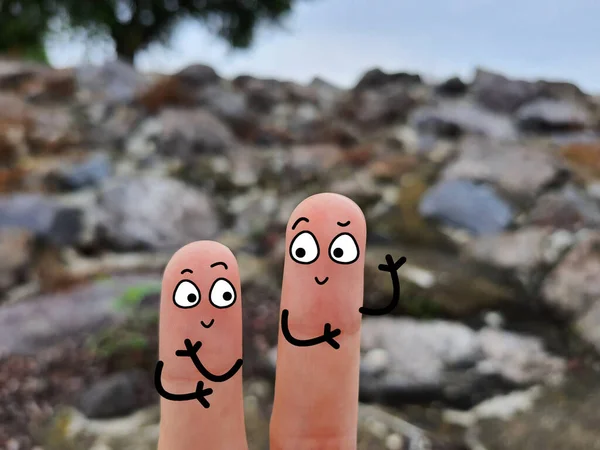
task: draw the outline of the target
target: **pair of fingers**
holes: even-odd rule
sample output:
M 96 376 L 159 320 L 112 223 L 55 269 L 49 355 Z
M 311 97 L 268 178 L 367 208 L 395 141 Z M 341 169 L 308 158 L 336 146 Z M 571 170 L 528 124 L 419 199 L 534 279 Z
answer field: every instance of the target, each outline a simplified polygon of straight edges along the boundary
M 334 194 L 320 194 L 307 198 L 293 212 L 286 230 L 286 253 L 282 289 L 275 395 L 270 427 L 270 449 L 352 449 L 356 447 L 361 313 L 382 314 L 393 308 L 399 294 L 397 277 L 392 276 L 395 289 L 395 302 L 383 310 L 370 310 L 363 307 L 364 256 L 366 241 L 366 223 L 360 208 L 348 198 Z M 216 242 L 200 241 L 185 246 L 174 255 L 166 267 L 162 282 L 159 336 L 159 359 L 154 380 L 161 397 L 161 414 L 159 450 L 247 449 L 244 419 L 241 366 L 242 344 L 242 323 L 240 278 L 236 259 L 228 248 Z M 386 267 L 392 272 L 393 262 L 389 256 Z

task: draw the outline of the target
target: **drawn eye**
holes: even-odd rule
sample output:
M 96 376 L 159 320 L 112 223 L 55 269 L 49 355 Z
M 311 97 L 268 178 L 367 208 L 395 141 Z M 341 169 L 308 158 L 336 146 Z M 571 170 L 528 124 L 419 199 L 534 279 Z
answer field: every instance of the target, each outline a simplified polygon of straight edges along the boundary
M 335 262 L 341 264 L 350 264 L 356 261 L 359 255 L 359 249 L 356 241 L 352 235 L 348 233 L 343 233 L 334 238 L 329 248 L 329 254 L 331 259 Z
M 176 305 L 181 308 L 191 308 L 197 305 L 200 301 L 201 295 L 199 290 L 194 283 L 188 280 L 184 280 L 179 282 L 175 289 L 173 296 L 173 300 Z
M 227 279 L 221 278 L 215 281 L 212 286 L 210 292 L 209 297 L 210 301 L 215 307 L 220 308 L 226 308 L 232 306 L 236 299 L 236 292 L 234 287 Z
M 290 246 L 290 255 L 293 260 L 301 264 L 309 264 L 315 261 L 319 255 L 319 248 L 318 243 L 314 235 L 310 231 L 305 231 L 298 234 L 293 240 Z

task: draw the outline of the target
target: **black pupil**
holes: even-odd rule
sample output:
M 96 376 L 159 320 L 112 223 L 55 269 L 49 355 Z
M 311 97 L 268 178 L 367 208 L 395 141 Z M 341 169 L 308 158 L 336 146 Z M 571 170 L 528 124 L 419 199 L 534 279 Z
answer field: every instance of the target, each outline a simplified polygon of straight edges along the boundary
M 341 248 L 335 248 L 333 252 L 334 256 L 338 258 L 342 257 L 344 252 L 343 251 Z
M 225 292 L 223 295 L 223 299 L 227 301 L 231 299 L 232 298 L 232 294 L 229 292 Z
M 298 258 L 301 258 L 305 256 L 306 254 L 306 253 L 305 249 L 302 248 L 298 248 L 295 253 Z
M 187 298 L 190 303 L 192 303 L 196 301 L 196 295 L 192 293 L 188 294 Z

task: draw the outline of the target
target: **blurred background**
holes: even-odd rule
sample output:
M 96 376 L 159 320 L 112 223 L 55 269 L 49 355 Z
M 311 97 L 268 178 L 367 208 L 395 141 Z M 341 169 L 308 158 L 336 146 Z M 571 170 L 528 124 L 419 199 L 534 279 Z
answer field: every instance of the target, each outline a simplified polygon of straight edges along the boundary
M 152 377 L 157 355 L 157 312 L 161 271 L 174 251 L 192 240 L 217 239 L 230 247 L 238 258 L 243 283 L 245 408 L 251 450 L 266 450 L 273 384 L 285 226 L 294 207 L 310 194 L 326 191 L 342 193 L 360 204 L 369 222 L 364 304 L 386 304 L 391 294 L 390 278 L 376 269 L 386 253 L 409 259 L 401 269 L 401 303 L 390 317 L 363 319 L 358 448 L 362 450 L 454 449 L 477 450 L 600 450 L 600 86 L 600 5 L 597 1 L 385 0 L 117 0 L 86 2 L 75 0 L 0 0 L 0 448 L 8 450 L 143 450 L 156 448 L 159 413 Z

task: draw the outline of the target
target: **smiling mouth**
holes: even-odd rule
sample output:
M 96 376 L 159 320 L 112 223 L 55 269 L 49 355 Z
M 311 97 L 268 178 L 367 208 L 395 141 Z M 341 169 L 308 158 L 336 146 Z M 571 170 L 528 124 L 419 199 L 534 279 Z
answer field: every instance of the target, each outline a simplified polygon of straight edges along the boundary
M 214 317 L 208 324 L 205 324 L 204 321 L 201 321 L 201 324 L 203 327 L 208 329 L 209 328 L 213 325 L 214 321 Z
M 318 285 L 323 285 L 328 281 L 329 277 L 327 277 L 322 281 L 319 280 L 318 277 L 315 277 L 315 280 Z

